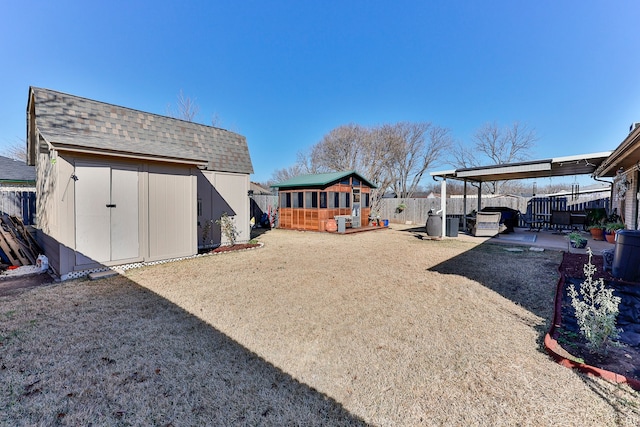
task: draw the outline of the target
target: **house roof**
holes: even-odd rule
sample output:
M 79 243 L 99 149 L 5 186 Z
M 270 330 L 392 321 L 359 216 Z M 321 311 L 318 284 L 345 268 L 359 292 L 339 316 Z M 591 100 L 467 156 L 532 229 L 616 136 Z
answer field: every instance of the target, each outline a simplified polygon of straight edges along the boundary
M 36 128 L 47 142 L 60 151 L 80 151 L 125 156 L 129 155 L 146 157 L 162 160 L 178 160 L 206 166 L 209 170 L 253 174 L 253 168 L 245 137 L 241 135 L 222 129 L 145 112 L 92 100 L 47 89 L 31 87 L 29 101 L 34 104 Z
M 336 172 L 317 174 L 301 175 L 279 183 L 271 185 L 271 187 L 283 188 L 302 187 L 325 187 L 348 177 L 355 176 L 370 187 L 374 189 L 378 187 L 372 183 L 357 172 L 355 171 L 347 171 L 345 172 Z
M 266 188 L 259 184 L 254 182 L 250 182 L 250 191 L 252 191 L 254 195 L 272 195 L 273 193 L 267 188 Z
M 7 183 L 30 183 L 35 184 L 36 176 L 34 167 L 26 165 L 24 162 L 1 156 L 0 157 L 0 182 Z
M 626 170 L 638 165 L 640 161 L 640 123 L 634 123 L 628 135 L 606 160 L 602 162 L 595 172 L 595 175 L 601 177 L 611 177 L 615 176 L 619 168 Z
M 548 177 L 594 174 L 596 170 L 609 156 L 611 151 L 597 153 L 576 155 L 524 162 L 469 168 L 464 168 L 430 173 L 434 177 L 449 178 L 481 182 Z

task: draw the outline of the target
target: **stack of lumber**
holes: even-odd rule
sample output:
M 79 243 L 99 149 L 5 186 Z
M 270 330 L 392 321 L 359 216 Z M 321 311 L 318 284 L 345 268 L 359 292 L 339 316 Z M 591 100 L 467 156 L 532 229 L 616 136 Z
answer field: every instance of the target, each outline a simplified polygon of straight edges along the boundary
M 12 266 L 35 265 L 38 255 L 43 253 L 42 250 L 23 224 L 20 218 L 14 216 L 4 215 L 0 217 L 0 251 L 3 259 L 8 260 Z

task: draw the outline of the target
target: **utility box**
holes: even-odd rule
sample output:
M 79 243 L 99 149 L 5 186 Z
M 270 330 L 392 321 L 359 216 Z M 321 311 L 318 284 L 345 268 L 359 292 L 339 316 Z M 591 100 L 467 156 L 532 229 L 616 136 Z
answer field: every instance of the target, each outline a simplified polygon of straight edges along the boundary
M 449 237 L 457 237 L 458 235 L 459 223 L 459 218 L 455 217 L 447 217 L 446 220 L 446 236 Z
M 614 256 L 612 266 L 612 275 L 616 278 L 629 282 L 640 282 L 640 230 L 621 230 L 616 233 L 616 240 L 614 252 Z

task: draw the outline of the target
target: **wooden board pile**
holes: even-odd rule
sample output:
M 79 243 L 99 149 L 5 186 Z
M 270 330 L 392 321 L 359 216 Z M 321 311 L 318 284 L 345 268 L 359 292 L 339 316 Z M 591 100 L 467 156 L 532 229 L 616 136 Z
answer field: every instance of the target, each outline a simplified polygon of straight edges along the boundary
M 3 215 L 0 219 L 0 254 L 3 263 L 8 260 L 9 264 L 14 266 L 35 265 L 38 255 L 44 253 L 33 237 L 22 223 L 21 219 L 15 216 Z

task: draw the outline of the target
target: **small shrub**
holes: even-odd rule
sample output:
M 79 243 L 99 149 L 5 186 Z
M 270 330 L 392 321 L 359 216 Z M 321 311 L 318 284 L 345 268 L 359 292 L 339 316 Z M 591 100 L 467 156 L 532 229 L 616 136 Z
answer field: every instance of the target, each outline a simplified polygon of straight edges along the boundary
M 619 334 L 622 330 L 616 327 L 616 321 L 619 311 L 620 297 L 613 296 L 613 289 L 606 288 L 603 279 L 594 280 L 593 278 L 596 268 L 591 262 L 592 252 L 589 247 L 587 250 L 589 257 L 588 263 L 584 265 L 585 279 L 577 291 L 572 283 L 568 288 L 572 305 L 575 310 L 575 314 L 582 336 L 587 340 L 587 344 L 591 351 L 598 353 L 605 353 L 609 344 L 617 344 L 616 340 L 619 338 Z
M 226 211 L 219 219 L 214 222 L 221 227 L 221 232 L 226 238 L 229 242 L 231 246 L 235 245 L 236 240 L 240 233 L 238 231 L 233 217 L 229 217 Z

